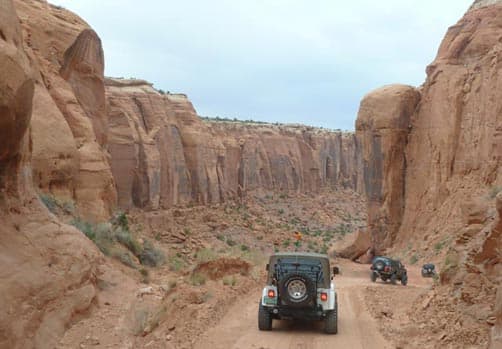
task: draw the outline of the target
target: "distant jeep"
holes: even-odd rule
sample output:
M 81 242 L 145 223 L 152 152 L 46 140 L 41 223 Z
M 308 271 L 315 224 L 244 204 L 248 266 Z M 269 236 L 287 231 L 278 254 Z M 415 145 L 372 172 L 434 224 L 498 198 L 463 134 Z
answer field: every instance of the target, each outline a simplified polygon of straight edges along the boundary
M 260 330 L 271 330 L 273 319 L 310 320 L 325 320 L 324 330 L 327 334 L 337 334 L 337 296 L 332 276 L 339 273 L 338 267 L 334 267 L 331 273 L 328 255 L 312 253 L 289 252 L 287 253 L 277 253 L 271 256 L 266 268 L 268 273 L 266 285 L 263 290 L 259 305 L 258 320 L 258 326 Z
M 408 278 L 406 269 L 400 261 L 396 260 L 386 257 L 375 257 L 370 268 L 371 272 L 370 276 L 373 283 L 379 278 L 385 282 L 389 279 L 392 284 L 396 284 L 399 279 L 402 285 L 406 285 L 408 281 Z
M 431 263 L 427 263 L 422 266 L 421 274 L 423 278 L 430 277 L 435 277 L 436 273 L 435 269 L 435 265 Z

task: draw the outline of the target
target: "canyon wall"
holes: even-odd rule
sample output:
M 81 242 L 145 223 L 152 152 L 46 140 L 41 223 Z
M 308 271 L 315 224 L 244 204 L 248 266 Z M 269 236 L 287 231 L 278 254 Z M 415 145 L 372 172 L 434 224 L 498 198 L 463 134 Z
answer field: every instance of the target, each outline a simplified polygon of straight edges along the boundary
M 98 221 L 107 219 L 116 205 L 116 194 L 106 148 L 108 120 L 106 109 L 104 85 L 104 55 L 99 37 L 88 25 L 77 16 L 61 8 L 53 6 L 44 1 L 15 1 L 15 5 L 22 24 L 25 51 L 37 71 L 35 75 L 36 84 L 33 103 L 33 118 L 31 131 L 33 151 L 33 177 L 35 184 L 41 192 L 50 193 L 60 200 L 75 203 L 81 216 L 86 219 Z
M 493 318 L 499 317 L 492 333 L 497 333 L 500 344 L 500 311 L 496 316 L 495 301 L 496 293 L 502 280 L 500 226 L 500 199 L 494 199 L 502 183 L 501 157 L 502 149 L 502 1 L 476 1 L 460 21 L 449 29 L 438 51 L 436 59 L 427 68 L 427 79 L 418 91 L 410 87 L 390 86 L 374 91 L 363 99 L 357 122 L 357 134 L 363 150 L 365 185 L 368 196 L 368 221 L 376 252 L 382 253 L 389 248 L 414 251 L 424 259 L 437 261 L 442 270 L 441 283 L 445 288 L 437 292 L 437 299 L 442 298 L 462 319 L 465 343 L 484 344 L 487 336 L 479 335 L 477 328 L 486 330 L 487 324 L 495 324 Z M 451 333 L 442 338 L 445 343 L 455 343 L 455 334 Z M 430 309 L 428 313 L 420 316 L 435 318 L 434 309 Z M 404 93 L 415 95 L 410 99 L 403 98 Z
M 32 143 L 32 112 L 36 107 L 33 102 L 44 88 L 40 81 L 40 73 L 23 47 L 22 31 L 12 0 L 0 0 L 0 140 L 0 222 L 0 281 L 0 348 L 54 348 L 66 328 L 77 315 L 90 307 L 96 295 L 95 280 L 99 255 L 94 245 L 77 230 L 61 223 L 42 205 L 32 185 L 31 149 Z
M 119 206 L 124 209 L 135 207 L 155 209 L 190 203 L 219 203 L 229 199 L 244 199 L 247 193 L 258 190 L 292 192 L 317 192 L 325 186 L 342 186 L 362 191 L 361 163 L 359 147 L 354 135 L 299 126 L 206 121 L 200 120 L 186 95 L 176 94 L 161 94 L 146 82 L 141 80 L 107 79 L 106 88 L 109 113 L 109 141 L 110 161 L 117 188 Z

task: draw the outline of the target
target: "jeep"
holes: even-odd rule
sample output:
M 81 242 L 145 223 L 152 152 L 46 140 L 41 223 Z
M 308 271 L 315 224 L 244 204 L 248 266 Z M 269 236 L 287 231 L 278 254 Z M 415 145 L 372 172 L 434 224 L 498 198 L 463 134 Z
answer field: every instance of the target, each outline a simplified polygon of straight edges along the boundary
M 432 278 L 436 276 L 435 265 L 431 263 L 427 263 L 422 266 L 421 273 L 422 277 L 427 278 L 425 277 L 430 277 Z
M 258 319 L 258 330 L 267 331 L 272 330 L 273 319 L 301 320 L 324 320 L 324 331 L 329 334 L 336 334 L 338 329 L 337 322 L 337 294 L 332 279 L 340 270 L 335 266 L 331 272 L 329 257 L 324 254 L 295 252 L 285 252 L 271 255 L 266 268 L 267 274 L 267 283 L 263 290 L 259 304 Z
M 397 280 L 400 280 L 402 285 L 406 285 L 408 281 L 407 271 L 403 265 L 400 261 L 385 257 L 380 256 L 373 259 L 371 267 L 370 266 L 371 272 L 370 277 L 372 282 L 376 282 L 377 278 L 381 278 L 385 283 L 388 279 L 392 284 L 396 284 Z

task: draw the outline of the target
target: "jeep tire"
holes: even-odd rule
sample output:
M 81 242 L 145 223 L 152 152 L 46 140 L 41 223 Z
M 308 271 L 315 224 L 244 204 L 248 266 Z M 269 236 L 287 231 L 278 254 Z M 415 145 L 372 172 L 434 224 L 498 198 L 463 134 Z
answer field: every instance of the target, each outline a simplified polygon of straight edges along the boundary
M 397 276 L 395 273 L 391 275 L 390 280 L 391 284 L 395 285 L 397 281 Z
M 286 304 L 290 306 L 302 307 L 308 305 L 315 296 L 316 294 L 316 290 L 314 282 L 311 278 L 300 273 L 289 275 L 279 282 L 279 289 L 281 297 Z
M 404 286 L 406 286 L 408 281 L 408 279 L 407 275 L 403 275 L 401 278 L 401 284 Z
M 325 333 L 330 334 L 337 334 L 338 330 L 337 321 L 337 302 L 335 299 L 335 305 L 334 309 L 328 312 L 327 313 L 325 319 Z
M 373 271 L 370 276 L 372 282 L 376 282 L 377 278 L 377 273 Z
M 259 330 L 264 331 L 268 331 L 272 330 L 272 317 L 269 311 L 262 305 L 260 300 L 258 315 L 258 326 Z

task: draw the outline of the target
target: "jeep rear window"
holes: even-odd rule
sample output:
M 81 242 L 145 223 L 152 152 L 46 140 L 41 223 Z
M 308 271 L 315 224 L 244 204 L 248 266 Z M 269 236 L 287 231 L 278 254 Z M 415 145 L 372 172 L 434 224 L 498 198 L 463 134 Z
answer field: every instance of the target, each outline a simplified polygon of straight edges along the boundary
M 318 283 L 324 283 L 324 277 L 322 263 L 316 260 L 293 258 L 288 258 L 286 257 L 278 259 L 274 267 L 277 279 L 281 279 L 284 275 L 294 273 L 301 273 L 307 275 Z

